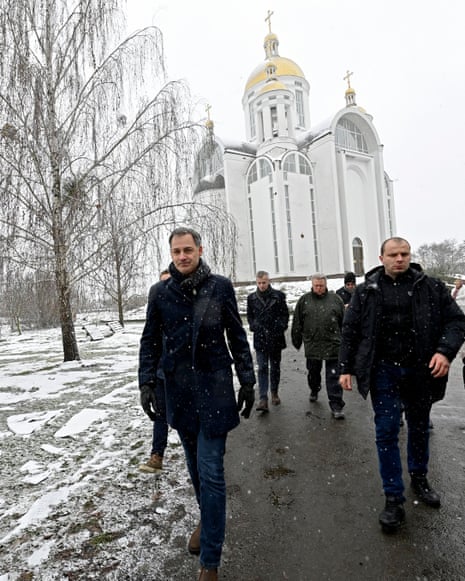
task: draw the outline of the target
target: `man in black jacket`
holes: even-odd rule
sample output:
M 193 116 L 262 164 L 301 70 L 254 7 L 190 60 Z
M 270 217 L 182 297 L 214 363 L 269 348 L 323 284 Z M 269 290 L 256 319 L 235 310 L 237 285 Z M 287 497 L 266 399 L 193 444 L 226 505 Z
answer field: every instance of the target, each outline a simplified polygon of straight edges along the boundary
M 250 329 L 253 333 L 253 339 L 258 368 L 259 402 L 256 411 L 268 412 L 268 390 L 270 386 L 272 405 L 279 405 L 281 401 L 278 392 L 280 377 L 280 367 L 282 351 L 286 346 L 284 333 L 288 326 L 289 314 L 284 293 L 273 288 L 270 283 L 268 272 L 261 270 L 256 274 L 257 289 L 247 297 L 247 317 Z
M 453 301 L 445 285 L 440 281 L 424 274 L 419 265 L 411 263 L 410 245 L 404 238 L 393 237 L 387 240 L 381 246 L 380 260 L 382 264 L 368 273 L 364 283 L 357 286 L 344 318 L 339 360 L 341 386 L 348 391 L 352 389 L 351 376 L 355 375 L 359 392 L 365 397 L 370 393 L 375 416 L 376 440 L 381 478 L 386 498 L 385 507 L 378 518 L 384 532 L 395 532 L 405 520 L 404 501 L 404 487 L 398 438 L 401 407 L 403 403 L 408 427 L 407 460 L 412 489 L 421 501 L 432 507 L 440 507 L 440 497 L 427 480 L 429 452 L 429 417 L 432 403 L 444 397 L 449 367 L 465 338 L 465 316 Z
M 356 286 L 356 278 L 354 272 L 347 272 L 344 277 L 344 286 L 343 286 L 336 290 L 336 293 L 343 301 L 345 308 L 347 308 L 349 304 Z
M 187 465 L 200 509 L 201 521 L 190 538 L 188 545 L 189 553 L 200 554 L 201 573 L 199 581 L 217 581 L 225 530 L 226 489 L 224 475 L 224 461 L 227 433 L 239 424 L 239 411 L 246 405 L 241 415 L 248 417 L 253 406 L 255 377 L 252 358 L 246 334 L 239 315 L 233 285 L 224 277 L 212 274 L 202 257 L 201 235 L 189 228 L 177 228 L 170 234 L 169 241 L 172 261 L 169 266 L 170 278 L 151 287 L 149 294 L 145 327 L 141 338 L 139 360 L 139 384 L 142 407 L 149 416 L 156 402 L 153 398 L 158 366 L 162 369 L 165 380 L 166 412 L 168 424 L 177 431 L 184 448 Z M 241 387 L 236 405 L 231 365 L 233 361 Z

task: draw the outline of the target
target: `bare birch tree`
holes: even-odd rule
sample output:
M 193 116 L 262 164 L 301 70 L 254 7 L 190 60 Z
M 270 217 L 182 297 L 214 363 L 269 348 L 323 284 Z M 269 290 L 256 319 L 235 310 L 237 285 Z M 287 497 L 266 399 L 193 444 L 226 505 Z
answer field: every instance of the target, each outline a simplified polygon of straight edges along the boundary
M 189 96 L 182 82 L 166 82 L 161 33 L 155 26 L 139 31 L 120 41 L 121 22 L 120 2 L 116 0 L 41 0 L 0 0 L 0 189 L 2 197 L 0 220 L 3 224 L 2 244 L 11 260 L 32 265 L 34 259 L 53 264 L 59 307 L 65 361 L 79 359 L 71 305 L 73 284 L 108 260 L 112 239 L 102 220 L 102 209 L 112 197 L 126 204 L 127 223 L 138 223 L 142 232 L 157 207 L 182 204 L 191 142 L 195 129 L 188 106 Z M 144 190 L 143 164 L 150 160 L 155 188 L 151 191 Z M 125 223 L 117 226 L 124 231 Z

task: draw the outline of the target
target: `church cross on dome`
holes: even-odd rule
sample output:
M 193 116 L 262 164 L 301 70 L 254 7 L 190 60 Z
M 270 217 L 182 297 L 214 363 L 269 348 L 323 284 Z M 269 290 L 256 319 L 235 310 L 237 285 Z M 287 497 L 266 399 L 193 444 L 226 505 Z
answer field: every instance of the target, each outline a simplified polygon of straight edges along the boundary
M 346 80 L 348 84 L 348 88 L 351 89 L 350 78 L 353 74 L 353 72 L 349 72 L 347 69 L 346 74 L 343 78 L 343 80 Z
M 205 110 L 207 114 L 207 118 L 209 122 L 210 120 L 210 111 L 212 107 L 210 104 L 208 104 L 205 106 Z
M 274 12 L 269 10 L 268 9 L 267 16 L 265 19 L 265 20 L 268 24 L 269 30 L 270 35 L 271 33 L 271 17 L 274 13 Z

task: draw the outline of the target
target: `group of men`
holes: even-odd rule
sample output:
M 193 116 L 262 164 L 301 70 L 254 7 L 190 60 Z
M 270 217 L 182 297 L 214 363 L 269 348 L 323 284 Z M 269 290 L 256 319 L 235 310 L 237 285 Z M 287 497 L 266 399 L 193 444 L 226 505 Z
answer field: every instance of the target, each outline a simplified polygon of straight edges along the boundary
M 441 281 L 429 277 L 410 261 L 410 246 L 406 240 L 395 237 L 383 242 L 380 255 L 381 266 L 374 268 L 356 288 L 353 274 L 346 276 L 345 285 L 350 301 L 328 290 L 325 275 L 312 276 L 312 290 L 300 298 L 295 309 L 291 330 L 292 343 L 298 349 L 304 345 L 311 402 L 316 401 L 321 387 L 321 373 L 323 361 L 330 408 L 334 419 L 344 419 L 342 390 L 352 390 L 353 376 L 363 397 L 370 395 L 375 414 L 376 442 L 386 503 L 378 519 L 384 531 L 393 532 L 404 522 L 404 487 L 398 440 L 400 412 L 404 406 L 408 428 L 407 459 L 412 488 L 423 502 L 433 507 L 440 506 L 440 498 L 427 481 L 429 418 L 432 403 L 444 396 L 449 366 L 465 339 L 465 316 Z M 143 410 L 153 419 L 159 405 L 156 395 L 157 377 L 163 374 L 167 424 L 177 430 L 185 452 L 186 462 L 200 510 L 200 521 L 187 543 L 189 552 L 200 555 L 200 581 L 217 581 L 225 532 L 225 503 L 224 457 L 227 433 L 239 424 L 241 415 L 248 419 L 254 404 L 255 371 L 248 341 L 238 310 L 233 286 L 228 279 L 212 273 L 202 257 L 203 250 L 200 235 L 190 228 L 176 228 L 169 237 L 171 259 L 168 278 L 150 288 L 146 321 L 140 344 L 139 385 Z M 273 406 L 279 404 L 280 363 L 289 316 L 285 295 L 272 287 L 265 270 L 257 273 L 257 290 L 247 298 L 247 318 L 254 337 L 259 383 L 258 412 L 268 412 L 268 392 Z M 231 367 L 233 363 L 241 387 L 236 398 Z

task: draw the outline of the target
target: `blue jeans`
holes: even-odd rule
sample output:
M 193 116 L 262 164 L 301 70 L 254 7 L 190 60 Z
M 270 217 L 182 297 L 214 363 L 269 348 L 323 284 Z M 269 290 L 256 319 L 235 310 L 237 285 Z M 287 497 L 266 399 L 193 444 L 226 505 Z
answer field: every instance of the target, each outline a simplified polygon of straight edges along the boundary
M 341 411 L 345 405 L 343 398 L 343 390 L 339 383 L 338 359 L 329 359 L 325 361 L 325 380 L 330 409 L 333 411 Z M 307 378 L 309 388 L 314 394 L 321 390 L 321 375 L 323 360 L 306 358 L 306 366 L 308 371 Z
M 178 432 L 184 448 L 187 466 L 195 492 L 200 509 L 201 520 L 200 553 L 200 564 L 207 569 L 219 567 L 225 534 L 226 510 L 226 488 L 224 474 L 224 458 L 227 434 L 211 438 L 206 438 L 201 430 L 198 434 Z
M 272 352 L 256 351 L 256 355 L 258 368 L 259 399 L 268 399 L 268 388 L 270 387 L 271 392 L 277 392 L 279 387 L 280 377 L 281 349 Z
M 379 363 L 376 368 L 374 385 L 371 391 L 371 399 L 375 417 L 376 441 L 380 471 L 385 495 L 392 496 L 405 501 L 401 460 L 398 437 L 399 437 L 401 409 L 404 405 L 408 431 L 407 438 L 407 456 L 408 472 L 412 475 L 426 475 L 428 470 L 429 450 L 429 419 L 431 408 L 431 396 L 427 393 L 423 393 L 418 388 L 417 378 L 419 371 L 415 368 L 407 368 L 387 363 Z
M 151 454 L 157 454 L 163 457 L 167 445 L 168 431 L 168 425 L 166 419 L 166 406 L 164 380 L 157 378 L 155 386 L 156 409 L 155 410 L 155 419 L 153 423 L 153 433 Z

